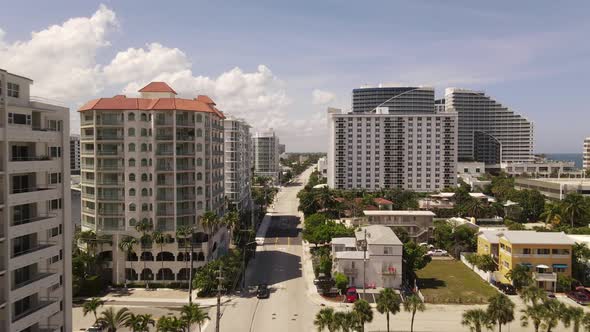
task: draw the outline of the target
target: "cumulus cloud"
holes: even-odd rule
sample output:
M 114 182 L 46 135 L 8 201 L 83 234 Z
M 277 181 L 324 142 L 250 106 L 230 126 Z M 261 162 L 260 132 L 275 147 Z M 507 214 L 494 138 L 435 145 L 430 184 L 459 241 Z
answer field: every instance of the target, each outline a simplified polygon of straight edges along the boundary
M 116 14 L 102 4 L 97 11 L 90 17 L 71 18 L 60 25 L 53 25 L 43 30 L 36 32 L 32 32 L 30 40 L 9 43 L 4 40 L 5 33 L 0 33 L 0 62 L 5 69 L 32 78 L 35 82 L 32 88 L 32 93 L 66 101 L 77 101 L 100 92 L 103 86 L 101 79 L 101 70 L 96 61 L 96 55 L 98 50 L 109 45 L 106 36 L 109 30 L 117 27 Z
M 314 89 L 312 92 L 312 103 L 315 105 L 325 105 L 330 103 L 334 101 L 335 99 L 335 94 L 327 91 L 325 91 L 318 89 Z

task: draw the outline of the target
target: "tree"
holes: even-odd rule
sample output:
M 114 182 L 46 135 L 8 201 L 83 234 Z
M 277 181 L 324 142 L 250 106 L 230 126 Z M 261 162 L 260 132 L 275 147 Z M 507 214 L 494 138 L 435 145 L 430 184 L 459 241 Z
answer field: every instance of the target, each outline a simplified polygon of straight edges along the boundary
M 314 324 L 317 328 L 319 332 L 320 332 L 326 329 L 330 332 L 335 332 L 338 328 L 337 324 L 335 320 L 335 314 L 333 308 L 323 308 L 317 313 L 315 317 Z
M 527 305 L 526 308 L 521 310 L 521 325 L 526 328 L 531 320 L 535 332 L 538 332 L 541 324 L 543 315 L 544 315 L 544 311 L 542 305 L 538 304 L 533 304 L 531 305 Z
M 489 317 L 486 311 L 482 309 L 472 309 L 467 311 L 463 313 L 462 320 L 461 324 L 469 327 L 471 332 L 482 332 L 482 328 L 489 329 L 493 328 L 493 322 Z
M 343 332 L 351 332 L 359 326 L 358 320 L 356 316 L 353 312 L 336 312 L 334 315 L 335 324 L 339 330 Z
M 477 218 L 481 217 L 485 207 L 484 203 L 479 199 L 475 199 L 471 198 L 473 199 L 468 200 L 465 206 L 465 212 L 466 212 L 468 216 Z
M 145 219 L 135 224 L 135 230 L 142 234 L 140 239 L 142 250 L 146 247 L 146 248 L 150 248 L 153 240 L 150 234 L 153 228 L 153 225 Z M 145 283 L 145 288 L 149 288 L 149 282 L 147 277 Z M 147 260 L 144 259 L 144 271 L 147 265 Z
M 333 277 L 335 283 L 335 287 L 339 289 L 342 295 L 345 292 L 348 286 L 349 282 L 348 276 L 342 273 L 338 272 L 336 272 Z
M 565 327 L 568 328 L 572 326 L 574 332 L 580 332 L 580 328 L 582 327 L 585 316 L 585 312 L 582 308 L 578 307 L 569 306 L 565 311 L 563 317 L 563 322 Z
M 370 305 L 367 301 L 360 299 L 362 300 L 358 300 L 354 303 L 353 312 L 359 324 L 361 331 L 362 332 L 364 331 L 364 323 L 373 321 L 373 313 L 372 309 Z
M 416 312 L 418 311 L 422 312 L 426 309 L 424 304 L 418 296 L 414 295 L 411 295 L 406 297 L 403 303 L 404 310 L 407 312 L 411 313 L 411 332 L 413 332 L 414 321 Z
M 412 241 L 411 241 L 403 245 L 403 258 L 405 265 L 404 269 L 409 275 L 408 279 L 413 280 L 415 271 L 423 268 L 430 262 L 432 258 L 427 255 L 427 248 L 419 245 Z
M 485 272 L 497 271 L 497 265 L 492 256 L 491 255 L 487 255 L 483 254 L 485 255 L 478 255 L 478 260 L 477 258 L 476 266 L 481 270 Z
M 548 299 L 542 303 L 543 309 L 543 314 L 542 318 L 541 327 L 547 332 L 551 332 L 553 328 L 555 328 L 565 315 L 565 313 L 567 310 L 565 304 L 556 299 Z
M 185 325 L 183 321 L 174 316 L 171 317 L 167 316 L 163 316 L 158 319 L 157 326 L 157 331 L 160 332 L 184 332 L 184 329 Z
M 166 244 L 167 239 L 165 234 L 160 231 L 155 231 L 152 233 L 152 237 L 155 243 L 159 245 L 160 247 L 159 255 L 161 256 L 163 251 L 163 246 L 165 242 Z M 161 258 L 162 266 L 162 270 L 164 267 L 164 261 L 162 256 Z
M 230 211 L 223 216 L 223 223 L 230 231 L 230 235 L 233 235 L 236 229 L 238 229 L 240 225 L 240 217 L 237 211 Z M 234 236 L 230 236 L 231 239 Z
M 92 312 L 95 318 L 95 325 L 98 319 L 97 316 L 97 309 L 102 306 L 104 305 L 104 301 L 99 298 L 94 297 L 87 301 L 83 304 L 83 314 L 85 317 L 88 313 Z
M 130 313 L 128 318 L 124 326 L 129 328 L 134 332 L 149 332 L 149 325 L 155 326 L 155 322 L 151 314 L 140 314 L 136 315 L 132 313 Z
M 523 265 L 517 264 L 506 274 L 506 278 L 512 281 L 513 284 L 516 289 L 519 290 L 531 284 L 532 282 L 532 278 L 530 275 L 529 268 Z
M 540 288 L 535 285 L 530 285 L 521 289 L 520 295 L 521 299 L 526 303 L 530 301 L 531 305 L 535 305 L 539 302 L 542 302 L 548 299 L 547 294 L 544 290 Z
M 587 223 L 580 220 L 588 213 L 587 204 L 585 198 L 581 194 L 575 193 L 569 193 L 561 203 L 562 210 L 565 217 L 569 219 L 572 228 L 576 220 L 578 220 L 578 224 L 582 225 L 586 225 Z
M 545 197 L 537 190 L 519 190 L 511 192 L 510 199 L 518 203 L 521 209 L 519 221 L 523 222 L 532 221 L 537 221 L 543 213 L 545 209 Z
M 489 298 L 488 302 L 487 313 L 491 320 L 497 323 L 499 328 L 499 332 L 501 332 L 502 326 L 514 320 L 514 303 L 504 294 L 500 293 Z
M 540 217 L 542 218 L 546 225 L 549 224 L 556 226 L 560 224 L 562 219 L 561 214 L 562 213 L 561 208 L 558 203 L 547 203 L 545 206 L 544 210 L 541 214 Z
M 211 240 L 213 235 L 217 230 L 219 226 L 220 223 L 219 218 L 214 212 L 210 211 L 206 211 L 200 218 L 200 220 L 201 224 L 206 231 L 208 235 L 209 239 L 208 244 L 208 252 L 211 252 L 210 244 L 210 240 Z
M 130 317 L 129 309 L 123 308 L 117 311 L 116 311 L 111 307 L 101 313 L 101 315 L 98 319 L 97 322 L 102 324 L 106 327 L 108 332 L 116 332 L 118 328 L 124 327 L 126 323 Z
M 376 301 L 377 307 L 377 311 L 382 314 L 386 314 L 387 328 L 387 332 L 391 331 L 390 330 L 390 314 L 394 315 L 400 311 L 400 301 L 399 297 L 393 290 L 389 288 L 384 288 L 386 289 L 381 290 L 378 296 Z
M 190 328 L 192 324 L 197 324 L 199 328 L 199 332 L 201 331 L 201 327 L 206 321 L 210 319 L 207 313 L 201 308 L 200 308 L 198 304 L 192 303 L 194 304 L 188 304 L 183 306 L 181 310 L 181 320 L 185 322 L 186 326 L 187 326 L 188 332 L 190 332 Z
M 590 260 L 590 250 L 585 243 L 575 243 L 572 249 L 572 276 L 584 284 L 586 283 L 588 272 L 588 267 L 586 262 Z
M 124 236 L 120 242 L 119 244 L 119 248 L 125 252 L 127 257 L 126 261 L 129 260 L 129 257 L 134 250 L 133 249 L 134 245 L 137 244 L 137 239 L 131 236 Z M 131 270 L 133 274 L 133 260 L 131 260 Z M 125 284 L 127 284 L 127 277 L 125 280 Z

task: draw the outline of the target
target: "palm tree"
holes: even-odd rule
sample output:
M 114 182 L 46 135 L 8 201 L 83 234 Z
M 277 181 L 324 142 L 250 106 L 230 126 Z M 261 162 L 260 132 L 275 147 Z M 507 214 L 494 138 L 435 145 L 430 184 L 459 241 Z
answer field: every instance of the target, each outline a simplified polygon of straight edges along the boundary
M 411 332 L 413 332 L 413 327 L 414 323 L 415 315 L 417 311 L 423 312 L 426 309 L 424 304 L 418 296 L 414 295 L 411 295 L 406 297 L 403 303 L 404 309 L 406 312 L 410 312 L 412 316 L 411 321 Z
M 514 320 L 514 310 L 515 304 L 504 294 L 500 293 L 489 298 L 489 302 L 487 312 L 491 320 L 497 323 L 499 328 L 499 332 L 501 332 L 502 325 L 506 324 Z
M 526 308 L 521 310 L 522 315 L 520 319 L 521 319 L 521 325 L 526 328 L 531 320 L 535 332 L 539 331 L 540 326 L 544 312 L 542 304 L 533 304 L 531 305 L 527 305 Z
M 329 307 L 321 309 L 315 316 L 314 324 L 318 329 L 319 332 L 320 332 L 326 329 L 330 332 L 335 332 L 338 328 L 337 324 L 335 320 L 335 316 L 334 309 Z
M 529 272 L 529 268 L 523 265 L 517 264 L 511 270 L 507 272 L 506 277 L 507 279 L 511 280 L 515 288 L 518 290 L 522 289 L 524 287 L 528 286 L 532 283 L 532 279 Z
M 133 248 L 136 243 L 137 245 L 137 239 L 131 236 L 127 236 L 123 237 L 119 244 L 119 248 L 125 252 L 127 257 L 126 258 L 126 262 L 133 251 L 134 253 Z M 133 260 L 131 260 L 131 272 L 132 270 L 131 276 L 133 276 Z M 127 276 L 125 279 L 125 285 L 127 285 Z
M 340 330 L 343 332 L 351 332 L 358 327 L 359 323 L 357 318 L 355 314 L 351 312 L 337 312 L 334 314 L 334 318 L 336 329 L 334 330 Z
M 489 329 L 493 328 L 493 324 L 485 310 L 481 309 L 472 309 L 467 311 L 463 313 L 462 320 L 461 324 L 469 327 L 471 332 L 481 332 L 482 328 Z
M 568 328 L 571 324 L 573 327 L 573 332 L 580 332 L 580 329 L 583 324 L 585 316 L 585 313 L 583 309 L 578 307 L 574 307 L 570 306 L 564 313 L 563 322 L 565 327 Z
M 540 288 L 535 285 L 531 285 L 526 287 L 525 287 L 521 290 L 520 295 L 521 299 L 526 303 L 530 301 L 532 305 L 536 305 L 538 301 L 542 302 L 546 300 L 547 300 L 547 294 L 544 290 Z
M 201 327 L 204 322 L 210 319 L 208 315 L 204 310 L 200 308 L 198 304 L 192 303 L 194 304 L 188 304 L 183 306 L 181 310 L 181 320 L 185 322 L 186 326 L 187 326 L 188 332 L 190 332 L 190 328 L 192 324 L 198 324 L 199 332 L 201 331 Z
M 560 206 L 558 205 L 560 204 L 553 203 L 550 203 L 546 204 L 543 212 L 540 216 L 544 221 L 546 225 L 548 224 L 557 225 L 561 222 L 562 218 L 561 215 L 562 211 Z
M 163 316 L 158 319 L 157 325 L 156 327 L 158 332 L 184 332 L 185 324 L 184 322 L 176 317 L 173 317 Z
M 565 316 L 565 312 L 567 311 L 565 304 L 556 299 L 551 299 L 543 302 L 543 311 L 544 313 L 542 317 L 541 327 L 547 332 L 551 332 Z
M 565 199 L 562 202 L 562 210 L 564 215 L 569 218 L 572 227 L 574 227 L 574 220 L 579 218 L 586 213 L 586 202 L 584 197 L 580 194 L 572 193 L 567 195 Z
M 183 239 L 184 246 L 185 250 L 185 254 L 184 258 L 185 264 L 186 269 L 188 270 L 188 251 L 189 249 L 188 240 L 192 235 L 192 228 L 188 226 L 182 226 L 177 229 L 176 234 L 177 238 L 179 239 Z M 191 282 L 190 279 L 189 282 Z M 192 237 L 191 240 L 192 242 Z M 192 256 L 192 251 L 191 254 Z
M 208 250 L 207 249 L 208 255 L 211 255 L 211 251 L 210 244 L 214 233 L 216 232 L 220 222 L 219 223 L 219 218 L 214 212 L 210 211 L 206 211 L 200 218 L 200 220 L 201 224 L 206 231 L 208 235 L 208 242 L 207 244 Z
M 143 247 L 151 248 L 152 239 L 150 234 L 149 234 L 153 228 L 153 225 L 146 220 L 148 219 L 144 220 L 143 220 L 135 225 L 135 227 L 136 231 L 142 234 L 140 240 L 142 248 L 142 252 L 143 251 Z M 146 278 L 145 283 L 145 289 L 149 288 L 149 283 L 148 278 Z M 147 262 L 144 258 L 144 269 L 145 271 L 146 267 Z M 149 243 L 149 246 L 146 245 Z
M 130 313 L 129 317 L 124 326 L 130 328 L 134 332 L 149 332 L 149 325 L 155 326 L 155 322 L 151 314 L 140 314 L 136 315 L 132 313 Z
M 400 300 L 398 295 L 390 288 L 385 289 L 381 290 L 378 296 L 376 301 L 377 307 L 377 311 L 382 314 L 386 314 L 387 326 L 387 331 L 390 332 L 390 314 L 394 315 L 400 311 Z
M 363 300 L 357 300 L 354 304 L 353 313 L 356 317 L 358 321 L 361 332 L 365 331 L 364 330 L 364 323 L 373 321 L 373 313 L 372 309 L 370 305 L 367 301 Z
M 162 264 L 162 270 L 164 267 L 164 261 L 162 256 L 163 248 L 164 243 L 166 243 L 166 235 L 160 231 L 157 230 L 152 233 L 152 238 L 156 244 L 160 245 L 160 249 L 159 253 Z
M 108 332 L 116 332 L 118 328 L 124 327 L 130 317 L 129 309 L 123 308 L 115 312 L 115 310 L 111 307 L 101 313 L 101 315 L 98 319 L 97 322 L 102 324 L 106 327 Z
M 94 314 L 95 320 L 95 325 L 98 319 L 97 316 L 97 309 L 103 305 L 104 305 L 104 301 L 99 298 L 94 297 L 87 301 L 83 304 L 83 314 L 85 317 L 88 313 L 92 312 Z
M 582 326 L 583 326 L 585 331 L 587 332 L 590 331 L 590 313 L 585 313 L 583 318 L 582 321 Z
M 233 238 L 233 234 L 240 224 L 240 218 L 239 214 L 235 211 L 231 211 L 227 213 L 226 213 L 223 218 L 223 223 L 230 231 L 230 239 Z
M 97 244 L 97 236 L 95 232 L 91 230 L 86 231 L 81 231 L 78 236 L 78 241 L 86 245 L 86 251 L 89 257 L 88 256 L 87 264 L 85 264 L 85 273 L 90 274 L 94 274 L 96 264 L 93 264 L 95 260 L 96 256 Z
M 471 198 L 467 203 L 465 208 L 468 215 L 472 217 L 479 218 L 484 210 L 484 206 L 483 202 L 479 199 L 475 199 Z

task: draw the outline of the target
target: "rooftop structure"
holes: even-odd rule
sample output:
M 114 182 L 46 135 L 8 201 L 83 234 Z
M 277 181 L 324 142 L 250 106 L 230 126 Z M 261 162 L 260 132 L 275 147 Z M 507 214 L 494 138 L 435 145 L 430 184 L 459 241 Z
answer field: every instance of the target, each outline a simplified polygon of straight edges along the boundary
M 556 200 L 562 200 L 570 193 L 578 193 L 586 196 L 590 196 L 590 179 L 580 178 L 515 178 L 515 189 L 535 189 L 548 198 Z

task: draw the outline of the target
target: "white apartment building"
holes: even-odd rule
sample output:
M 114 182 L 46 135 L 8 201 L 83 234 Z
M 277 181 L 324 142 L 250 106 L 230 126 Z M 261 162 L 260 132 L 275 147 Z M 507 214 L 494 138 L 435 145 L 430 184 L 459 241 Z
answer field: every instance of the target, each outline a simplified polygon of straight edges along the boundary
M 271 128 L 268 131 L 258 132 L 253 136 L 253 152 L 254 174 L 255 176 L 266 177 L 271 177 L 276 182 L 278 182 L 280 169 L 279 162 L 279 138 Z
M 458 113 L 458 160 L 463 161 L 476 161 L 485 162 L 488 168 L 499 168 L 501 163 L 510 162 L 534 162 L 533 149 L 533 123 L 527 119 L 489 97 L 482 91 L 453 88 L 446 88 L 445 93 L 445 111 Z
M 355 237 L 345 238 L 333 238 L 331 243 L 333 258 L 333 270 L 347 275 L 349 279 L 349 285 L 361 288 L 367 287 L 388 288 L 400 288 L 403 276 L 402 261 L 403 244 L 397 237 L 391 228 L 379 225 L 363 227 L 355 233 Z M 366 253 L 363 244 L 366 238 Z
M 251 209 L 251 188 L 252 166 L 252 137 L 250 131 L 251 126 L 245 120 L 229 117 L 224 120 L 224 149 L 225 157 L 224 161 L 225 171 L 225 195 L 231 205 L 238 211 L 245 211 Z
M 434 111 L 434 90 L 430 88 L 413 88 L 409 90 L 401 89 L 400 99 L 396 101 L 398 94 L 391 97 L 384 102 L 373 103 L 375 111 L 343 113 L 340 109 L 328 108 L 329 143 L 328 148 L 328 187 L 339 189 L 353 189 L 378 190 L 382 188 L 397 188 L 425 192 L 441 191 L 444 187 L 456 186 L 457 140 L 457 113 L 449 112 L 438 113 Z M 362 104 L 357 97 L 356 102 L 366 108 L 366 103 Z
M 106 277 L 119 285 L 125 281 L 185 282 L 189 280 L 191 249 L 195 268 L 223 253 L 228 245 L 229 237 L 224 227 L 210 235 L 200 222 L 200 216 L 209 210 L 222 217 L 224 210 L 224 196 L 223 115 L 208 96 L 201 96 L 191 99 L 178 98 L 175 91 L 164 82 L 152 82 L 140 90 L 141 98 L 129 98 L 123 95 L 89 101 L 80 108 L 81 124 L 81 149 L 82 229 L 95 231 L 99 235 L 111 236 L 112 241 L 101 246 L 99 255 L 107 262 Z M 168 235 L 169 239 L 161 251 L 159 246 L 148 240 L 134 246 L 132 254 L 128 255 L 119 249 L 119 243 L 124 236 L 132 236 L 139 240 L 141 234 L 134 229 L 138 222 L 148 222 L 156 230 Z M 182 225 L 193 228 L 193 239 L 176 238 L 176 232 Z
M 0 69 L 0 248 L 0 331 L 20 332 L 55 331 L 72 331 L 72 291 L 71 252 L 72 226 L 70 218 L 69 122 L 69 109 L 54 105 L 45 100 L 30 96 L 30 86 L 34 81 Z
M 319 174 L 322 178 L 326 178 L 327 176 L 327 170 L 328 164 L 327 157 L 322 157 L 318 159 L 317 165 L 316 167 Z
M 70 138 L 70 169 L 72 174 L 79 174 L 80 170 L 80 136 L 78 135 L 71 135 Z
M 586 137 L 584 141 L 583 148 L 583 168 L 585 171 L 589 169 L 590 169 L 590 137 Z

